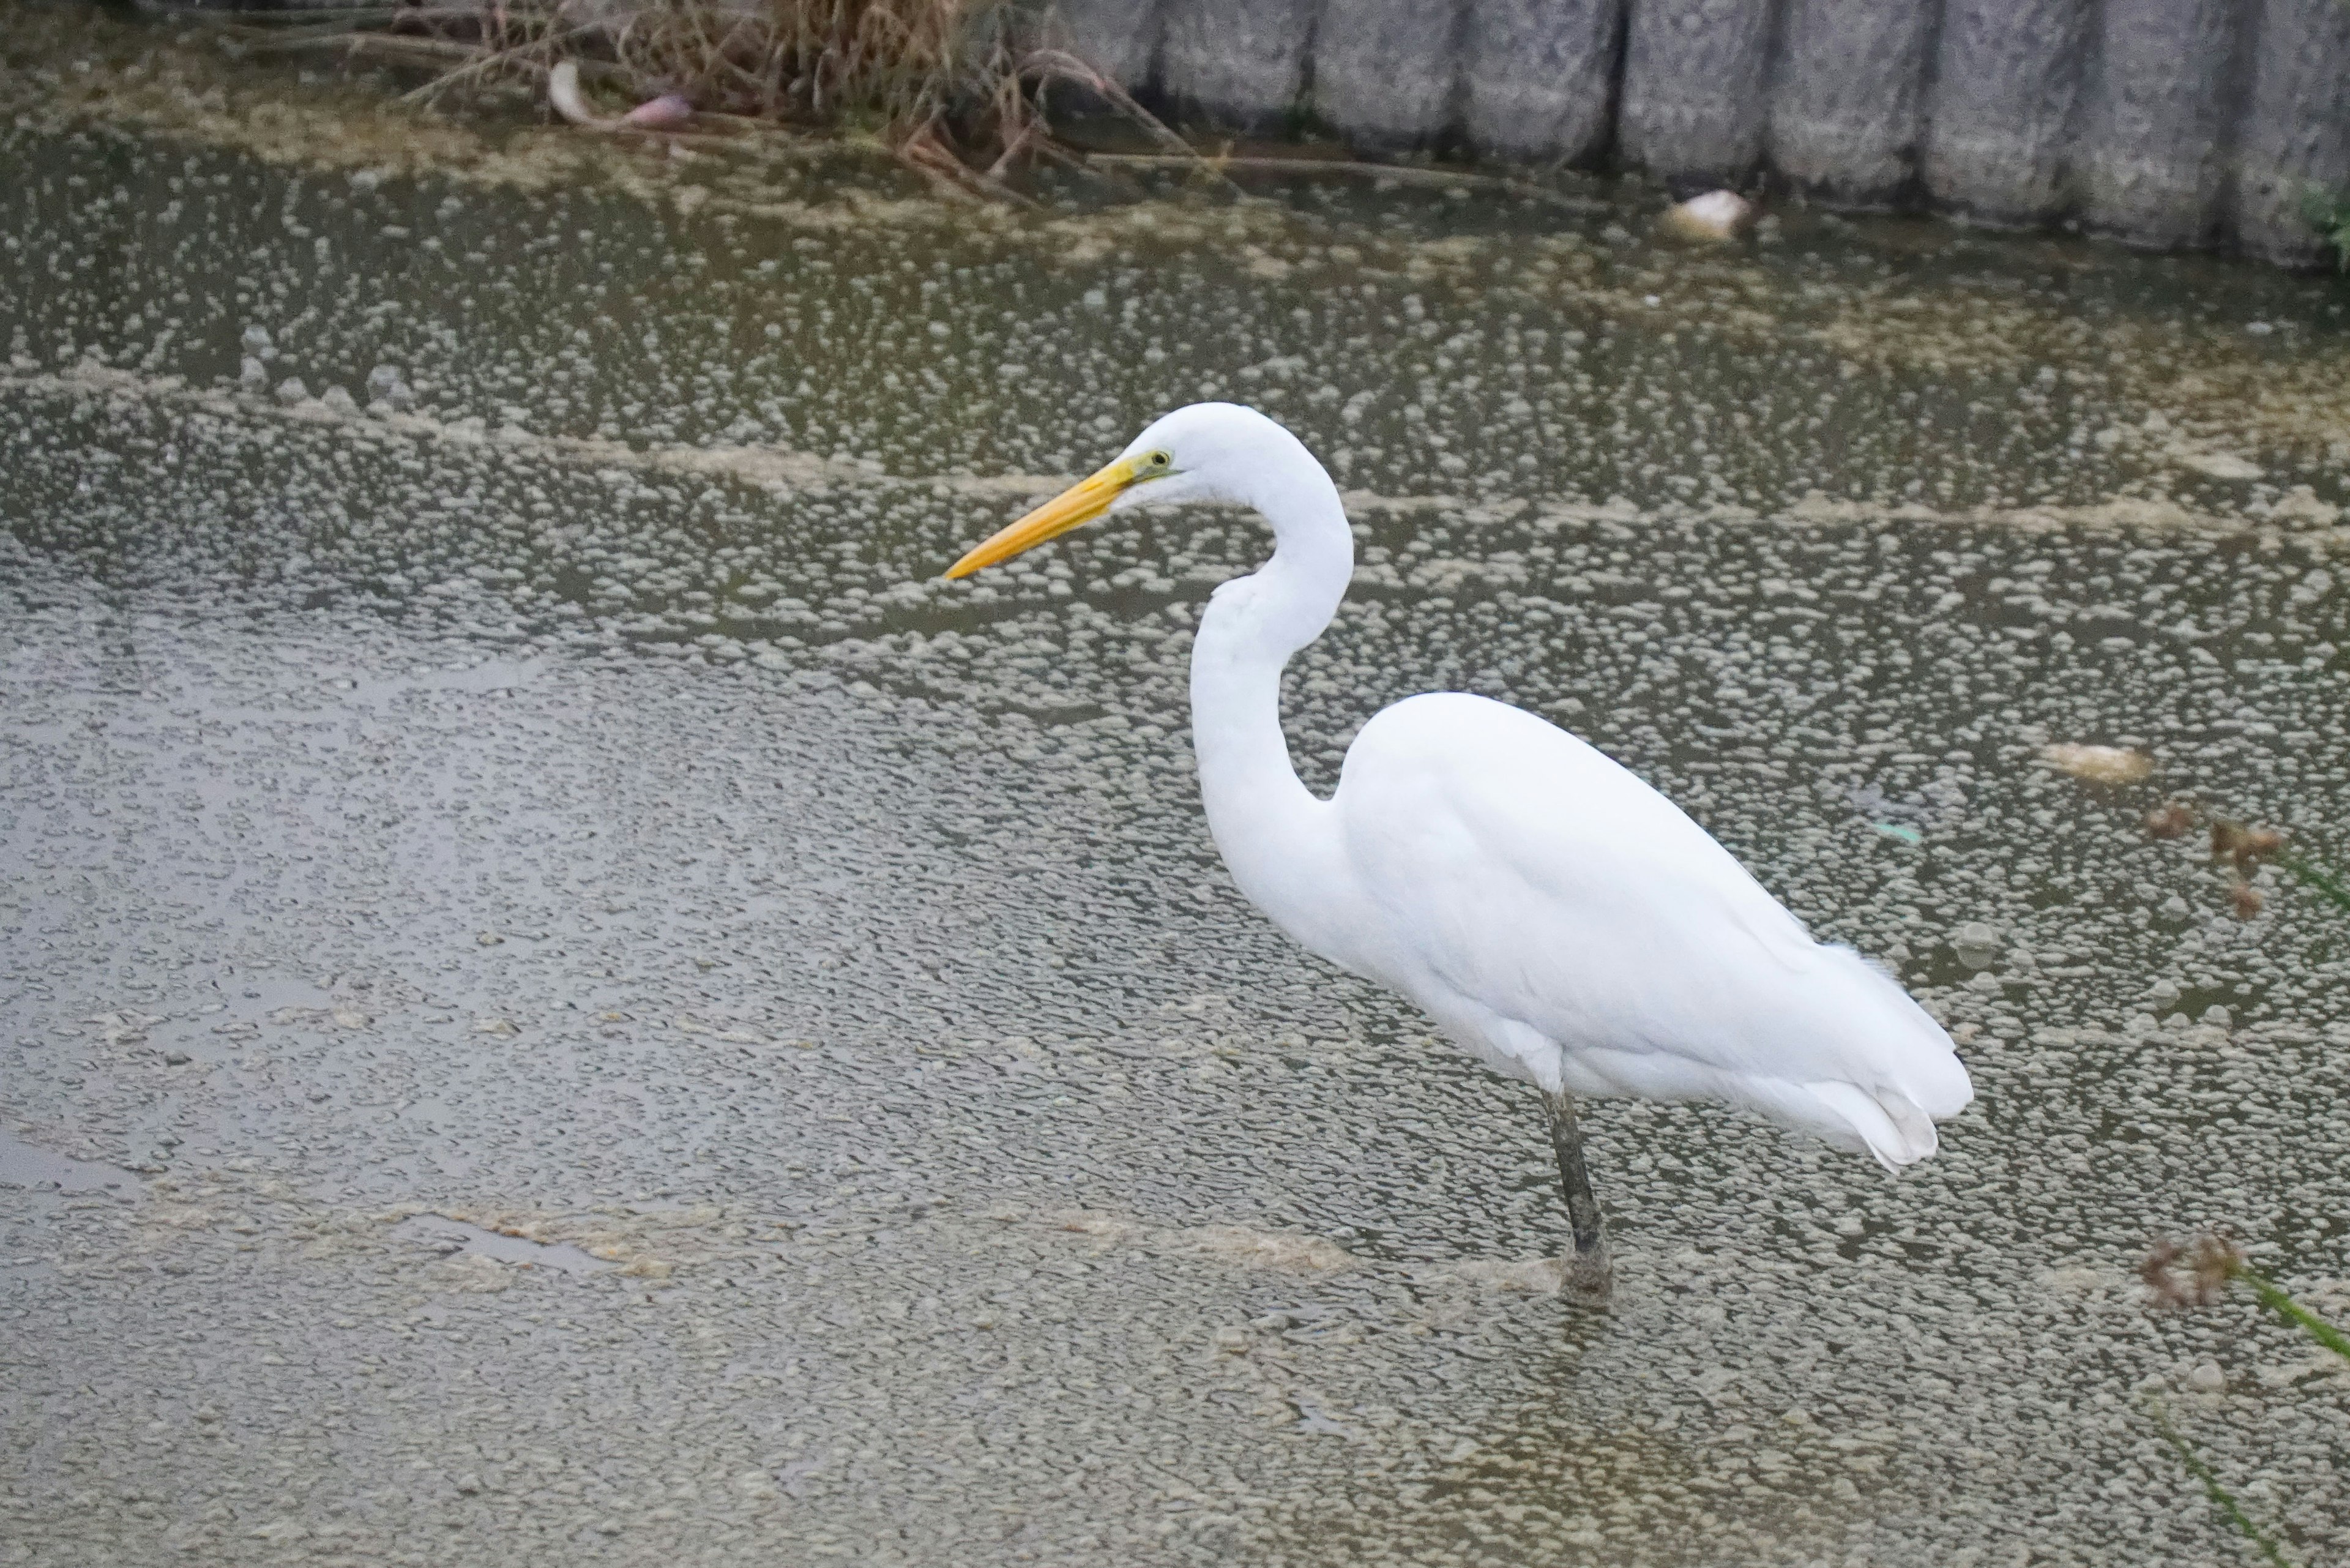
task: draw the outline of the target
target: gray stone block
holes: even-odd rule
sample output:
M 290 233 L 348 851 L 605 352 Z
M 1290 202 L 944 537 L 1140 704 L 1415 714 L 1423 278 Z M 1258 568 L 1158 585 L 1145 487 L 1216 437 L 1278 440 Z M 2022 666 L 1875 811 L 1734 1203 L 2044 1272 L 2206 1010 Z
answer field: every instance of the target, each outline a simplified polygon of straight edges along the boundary
M 1358 146 L 1395 149 L 1424 145 L 1451 127 L 1454 117 L 1459 77 L 1461 0 L 1326 0 L 1315 34 L 1313 100 L 1318 116 Z
M 1272 129 L 1280 125 L 1300 103 L 1316 0 L 1166 0 L 1160 57 L 1160 83 L 1166 92 L 1181 103 L 1227 123 L 1248 129 Z
M 1925 183 L 1937 204 L 1987 222 L 2024 224 L 2058 218 L 2066 208 L 2069 156 L 2082 87 L 2089 29 L 2089 0 L 1948 0 L 1942 19 L 1923 162 Z
M 1160 0 L 1056 0 L 1037 20 L 1034 34 L 1038 43 L 1075 54 L 1130 91 L 1149 83 L 1157 55 L 1160 28 Z
M 1768 0 L 1631 0 L 1618 128 L 1626 161 L 1666 178 L 1735 182 L 1753 169 L 1762 147 L 1772 7 Z
M 2140 244 L 2167 246 L 2205 244 L 2218 222 L 2234 89 L 2239 22 L 2247 9 L 2233 0 L 2103 0 L 2074 164 L 2082 215 L 2088 224 Z
M 1463 111 L 1465 130 L 1473 147 L 1507 155 L 1576 161 L 1596 155 L 1609 140 L 1614 109 L 1614 73 L 1624 16 L 1624 0 L 1470 0 L 1462 36 Z
M 2253 24 L 2247 99 L 2240 132 L 2235 213 L 2238 237 L 2246 250 L 2267 258 L 2293 264 L 2313 263 L 2328 255 L 2322 240 L 2303 215 L 2303 202 L 2312 189 L 2350 199 L 2350 10 L 2334 0 L 2263 0 Z
M 1801 187 L 1839 204 L 1887 207 L 1898 200 L 1913 180 L 1923 119 L 1925 78 L 1933 30 L 1933 8 L 1918 0 L 1787 0 L 1771 97 L 1768 146 L 1773 167 Z

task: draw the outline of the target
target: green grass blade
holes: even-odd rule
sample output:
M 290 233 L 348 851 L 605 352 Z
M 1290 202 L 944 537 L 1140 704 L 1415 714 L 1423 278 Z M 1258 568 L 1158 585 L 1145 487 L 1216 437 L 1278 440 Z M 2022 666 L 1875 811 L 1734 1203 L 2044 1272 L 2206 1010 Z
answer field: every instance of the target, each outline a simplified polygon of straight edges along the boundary
M 2177 1454 L 2185 1469 L 2201 1483 L 2210 1501 L 2245 1540 L 2252 1543 L 2274 1568 L 2295 1568 L 2276 1540 L 2251 1520 L 2210 1467 L 2171 1425 L 2158 1402 L 2148 1400 L 2148 1409 L 2157 1429 Z
M 2350 1361 L 2350 1336 L 2310 1311 L 2275 1283 L 2252 1270 L 2241 1267 L 2235 1272 L 2253 1290 L 2262 1304 L 2308 1333 L 2324 1346 Z
M 2295 855 L 2281 852 L 2273 858 L 2283 869 L 2345 913 L 2350 913 L 2350 887 L 2330 873 Z

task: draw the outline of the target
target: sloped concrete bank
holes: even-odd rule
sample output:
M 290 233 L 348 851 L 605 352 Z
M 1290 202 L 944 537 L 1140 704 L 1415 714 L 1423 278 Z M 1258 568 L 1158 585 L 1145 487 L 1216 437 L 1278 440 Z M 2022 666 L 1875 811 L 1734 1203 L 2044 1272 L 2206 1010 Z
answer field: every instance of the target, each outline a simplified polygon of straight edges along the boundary
M 1191 119 L 1263 131 L 1316 120 L 1368 150 L 1452 145 L 1508 157 L 1639 170 L 1676 182 L 1744 184 L 1769 178 L 1835 206 L 1938 212 L 2017 227 L 2068 223 L 2160 247 L 2230 246 L 2287 265 L 2320 262 L 2325 250 L 2302 210 L 2308 192 L 2350 189 L 2350 8 L 2336 0 L 1059 0 L 1046 27 L 1128 87 Z

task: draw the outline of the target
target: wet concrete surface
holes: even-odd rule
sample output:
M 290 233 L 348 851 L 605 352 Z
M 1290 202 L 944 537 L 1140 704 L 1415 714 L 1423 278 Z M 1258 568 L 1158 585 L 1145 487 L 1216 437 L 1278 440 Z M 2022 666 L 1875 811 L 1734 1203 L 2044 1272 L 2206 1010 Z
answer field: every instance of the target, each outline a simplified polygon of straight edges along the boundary
M 18 51 L 0 194 L 0 997 L 1 1563 L 432 1562 L 2210 1563 L 2236 1549 L 2145 1416 L 2154 1392 L 2257 1514 L 2313 1562 L 2350 1547 L 2340 1381 L 2247 1305 L 2154 1314 L 2133 1280 L 2148 1237 L 2221 1225 L 2318 1302 L 2348 1272 L 2343 925 L 2271 871 L 2249 921 L 2191 846 L 2146 842 L 2138 813 L 2189 792 L 2345 862 L 2341 468 L 2349 452 L 2340 286 L 2057 244 L 1787 217 L 1751 249 L 1665 247 L 1638 210 L 1315 189 L 967 216 L 855 171 L 806 171 L 791 202 L 754 202 L 751 161 L 599 146 L 553 179 L 546 132 L 440 130 L 432 166 L 362 161 L 396 140 L 375 99 L 246 67 L 107 62 L 126 104 L 60 109 L 73 60 Z M 1955 1029 L 1981 1097 L 1903 1178 L 1710 1108 L 1601 1104 L 1587 1121 L 1621 1282 L 1605 1314 L 1559 1301 L 1540 1264 L 1566 1241 L 1533 1100 L 1450 1053 L 1407 1008 L 1295 952 L 1238 899 L 1198 820 L 1181 692 L 1192 612 L 1263 547 L 1246 518 L 1181 514 L 1091 529 L 975 587 L 937 580 L 959 550 L 1174 401 L 1239 395 L 1295 423 L 1348 486 L 1365 563 L 1345 615 L 1289 681 L 1299 766 L 1324 784 L 1362 718 L 1408 691 L 1454 685 L 1527 704 L 1603 744 L 1687 805 L 1817 929 L 1887 959 Z M 2052 740 L 2146 746 L 2155 779 L 2101 792 L 2043 765 Z M 282 88 L 337 107 L 308 150 L 258 136 L 236 95 Z

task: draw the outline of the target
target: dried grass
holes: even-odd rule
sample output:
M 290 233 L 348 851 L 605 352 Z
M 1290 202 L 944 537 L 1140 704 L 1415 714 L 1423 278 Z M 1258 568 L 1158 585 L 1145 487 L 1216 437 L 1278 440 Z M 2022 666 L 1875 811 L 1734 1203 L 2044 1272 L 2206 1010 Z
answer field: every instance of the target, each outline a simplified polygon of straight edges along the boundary
M 546 91 L 564 118 L 600 130 L 674 131 L 684 103 L 694 109 L 693 130 L 788 130 L 872 141 L 948 192 L 1023 202 L 1005 178 L 1024 161 L 1087 168 L 1129 188 L 1124 171 L 1170 169 L 1240 197 L 1232 174 L 1352 178 L 1490 192 L 1584 212 L 1596 206 L 1540 183 L 1419 164 L 1334 157 L 1241 155 L 1196 146 L 1170 129 L 1087 59 L 1039 41 L 1055 36 L 1051 0 L 397 0 L 392 4 L 305 12 L 205 10 L 208 19 L 231 18 L 253 47 L 331 49 L 388 60 L 432 73 L 411 97 L 426 102 L 463 90 L 520 83 Z M 1078 148 L 1055 135 L 1044 109 L 1049 91 L 1064 84 L 1128 123 L 1157 151 Z M 582 81 L 638 105 L 669 96 L 683 101 L 633 120 L 583 101 Z
M 1103 73 L 1067 51 L 1040 47 L 1012 0 L 488 0 L 480 5 L 411 4 L 341 15 L 335 21 L 272 28 L 269 37 L 282 47 L 337 47 L 423 67 L 436 74 L 412 96 L 430 101 L 453 91 L 506 82 L 546 83 L 563 64 L 636 101 L 678 94 L 715 123 L 733 121 L 872 139 L 949 191 L 1019 200 L 1003 177 L 1022 159 L 1070 161 L 1073 155 L 1052 136 L 1043 109 L 1046 90 L 1058 82 L 1078 87 L 1194 164 L 1197 155 Z

